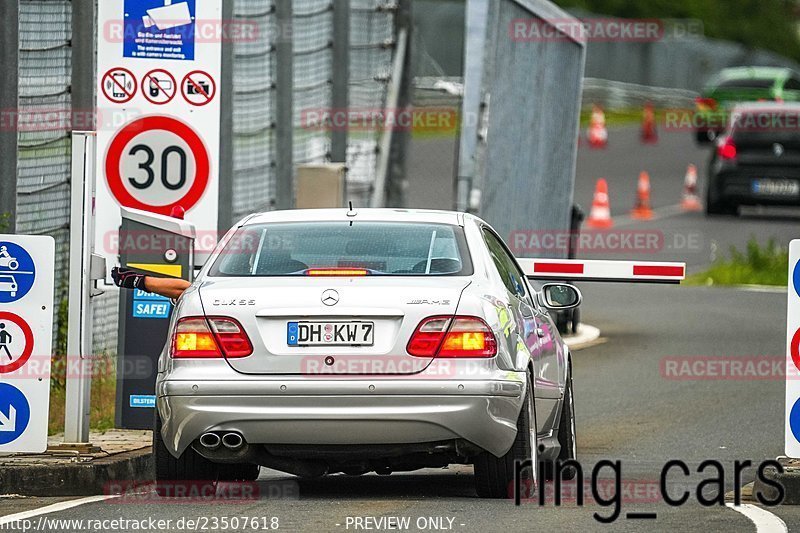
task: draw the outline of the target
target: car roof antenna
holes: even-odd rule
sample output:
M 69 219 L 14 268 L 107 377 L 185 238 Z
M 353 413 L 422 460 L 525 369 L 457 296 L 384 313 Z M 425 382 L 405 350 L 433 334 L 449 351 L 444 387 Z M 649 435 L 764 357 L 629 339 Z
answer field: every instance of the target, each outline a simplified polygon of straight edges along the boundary
M 347 216 L 353 218 L 351 217 L 355 217 L 358 215 L 358 211 L 354 209 L 352 201 L 349 201 L 349 211 L 347 212 Z

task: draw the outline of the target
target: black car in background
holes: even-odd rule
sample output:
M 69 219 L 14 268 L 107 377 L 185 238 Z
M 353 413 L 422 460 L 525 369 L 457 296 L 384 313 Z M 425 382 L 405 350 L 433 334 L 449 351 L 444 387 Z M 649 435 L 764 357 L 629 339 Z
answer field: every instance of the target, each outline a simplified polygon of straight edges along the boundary
M 740 104 L 733 109 L 727 129 L 718 140 L 709 168 L 706 204 L 706 212 L 710 215 L 737 215 L 739 205 L 769 205 L 800 206 L 800 104 L 778 104 L 774 103 Z

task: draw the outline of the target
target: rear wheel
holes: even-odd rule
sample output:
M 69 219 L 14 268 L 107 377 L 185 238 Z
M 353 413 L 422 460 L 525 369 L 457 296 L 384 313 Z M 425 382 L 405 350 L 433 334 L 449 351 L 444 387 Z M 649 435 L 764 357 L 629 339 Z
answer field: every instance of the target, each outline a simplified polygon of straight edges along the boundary
M 511 449 L 500 458 L 488 452 L 483 452 L 474 459 L 474 474 L 476 490 L 479 497 L 497 499 L 514 498 L 518 490 L 522 498 L 532 497 L 537 486 L 538 444 L 536 434 L 536 419 L 533 384 L 529 373 L 525 399 L 517 424 L 517 435 Z M 527 462 L 525 468 L 521 468 L 520 487 L 514 487 L 515 473 L 518 465 Z
M 719 135 L 715 131 L 711 130 L 697 130 L 695 133 L 695 139 L 698 145 L 707 145 L 713 143 Z
M 710 216 L 721 215 L 735 216 L 737 214 L 738 210 L 737 206 L 729 204 L 720 198 L 712 181 L 710 181 L 707 189 L 706 198 L 706 215 Z
M 567 376 L 564 397 L 559 424 L 558 439 L 561 448 L 559 453 L 558 460 L 562 464 L 567 461 L 577 461 L 576 430 L 572 375 L 571 367 Z M 572 480 L 577 476 L 577 471 L 573 466 L 562 469 L 561 476 L 563 480 Z M 555 466 L 550 462 L 547 466 L 547 479 L 552 481 L 555 477 Z
M 218 476 L 218 465 L 209 461 L 201 456 L 191 447 L 187 448 L 180 457 L 176 458 L 168 451 L 162 437 L 160 416 L 156 412 L 153 436 L 153 451 L 155 466 L 155 475 L 156 491 L 160 497 L 189 497 L 198 494 L 207 494 L 209 490 L 213 488 Z

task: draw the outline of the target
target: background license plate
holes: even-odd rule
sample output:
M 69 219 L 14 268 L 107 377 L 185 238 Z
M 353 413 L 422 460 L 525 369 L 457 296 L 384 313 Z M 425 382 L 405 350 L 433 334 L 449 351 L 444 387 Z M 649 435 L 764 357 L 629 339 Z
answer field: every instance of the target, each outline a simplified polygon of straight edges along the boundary
M 800 183 L 794 180 L 772 179 L 761 179 L 753 181 L 752 187 L 754 194 L 774 196 L 800 196 Z
M 374 322 L 289 322 L 287 328 L 287 342 L 289 346 L 374 346 Z

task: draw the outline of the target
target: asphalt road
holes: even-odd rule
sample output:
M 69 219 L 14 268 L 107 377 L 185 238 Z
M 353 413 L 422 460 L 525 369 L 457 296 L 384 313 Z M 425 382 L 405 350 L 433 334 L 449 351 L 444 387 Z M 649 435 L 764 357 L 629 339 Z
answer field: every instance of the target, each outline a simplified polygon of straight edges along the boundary
M 139 520 L 150 517 L 173 521 L 165 531 L 178 531 L 179 520 L 206 517 L 277 517 L 283 531 L 366 531 L 347 522 L 358 518 L 398 516 L 411 518 L 412 524 L 421 517 L 452 517 L 452 530 L 469 532 L 510 530 L 639 531 L 756 531 L 751 521 L 726 507 L 702 508 L 696 503 L 673 509 L 658 500 L 658 487 L 661 470 L 668 460 L 684 460 L 693 471 L 703 460 L 716 459 L 724 466 L 725 491 L 734 489 L 734 461 L 749 460 L 756 464 L 781 454 L 783 385 L 779 376 L 766 381 L 693 381 L 663 373 L 664 361 L 682 357 L 728 356 L 745 359 L 781 355 L 784 295 L 723 289 L 630 286 L 584 286 L 587 299 L 585 318 L 603 329 L 607 342 L 576 353 L 574 363 L 580 458 L 589 480 L 591 467 L 601 460 L 620 460 L 623 497 L 620 519 L 613 525 L 601 525 L 592 515 L 609 516 L 614 508 L 597 505 L 578 506 L 573 500 L 557 509 L 550 500 L 543 508 L 532 502 L 515 508 L 511 502 L 478 500 L 474 495 L 470 469 L 463 467 L 381 477 L 373 475 L 360 478 L 336 476 L 306 482 L 275 472 L 264 472 L 258 486 L 264 495 L 289 493 L 299 499 L 201 503 L 186 503 L 147 496 L 93 503 L 48 515 L 49 520 Z M 42 499 L 0 500 L 0 515 L 51 503 Z M 694 492 L 701 480 L 712 476 L 669 477 L 671 490 L 688 489 Z M 788 524 L 800 526 L 800 512 L 793 509 L 778 510 Z M 597 484 L 605 498 L 613 495 L 609 470 Z M 636 512 L 656 512 L 657 520 L 626 520 L 625 515 Z M 73 531 L 68 523 L 48 522 L 51 531 Z M 753 468 L 743 476 L 744 484 L 754 479 Z
M 470 468 L 463 467 L 381 477 L 375 475 L 358 478 L 335 476 L 309 482 L 274 472 L 263 472 L 257 486 L 266 497 L 285 487 L 294 498 L 211 503 L 163 501 L 150 497 L 96 502 L 45 515 L 52 520 L 171 519 L 164 531 L 202 530 L 180 526 L 179 519 L 199 519 L 206 527 L 221 517 L 257 518 L 270 520 L 228 530 L 263 531 L 275 516 L 282 531 L 354 531 L 387 530 L 367 518 L 408 517 L 411 530 L 500 531 L 757 531 L 753 521 L 738 512 L 721 506 L 701 507 L 694 492 L 702 480 L 715 477 L 716 472 L 670 477 L 670 490 L 691 489 L 690 503 L 680 508 L 671 508 L 658 498 L 659 473 L 668 460 L 684 460 L 693 472 L 705 459 L 721 462 L 725 491 L 735 488 L 734 462 L 748 460 L 758 464 L 781 454 L 783 434 L 783 379 L 778 372 L 732 379 L 671 372 L 671 364 L 722 357 L 743 363 L 783 357 L 786 293 L 711 288 L 588 284 L 581 287 L 585 292 L 584 320 L 602 329 L 604 342 L 575 354 L 574 366 L 579 455 L 589 480 L 591 467 L 604 460 L 621 461 L 623 499 L 620 518 L 612 525 L 601 525 L 592 515 L 609 516 L 614 508 L 595 503 L 579 506 L 573 500 L 559 507 L 526 503 L 519 507 L 504 501 L 485 501 L 474 497 Z M 635 250 L 624 257 L 686 260 L 696 272 L 731 245 L 742 246 L 751 235 L 762 241 L 774 236 L 784 242 L 795 236 L 796 218 L 753 213 L 739 218 L 708 219 L 700 214 L 686 214 L 674 207 L 680 200 L 685 168 L 692 161 L 704 170 L 705 152 L 694 146 L 689 135 L 665 134 L 657 147 L 640 147 L 634 130 L 612 130 L 609 150 L 601 152 L 581 150 L 575 200 L 589 206 L 595 179 L 603 176 L 609 180 L 617 229 L 664 232 L 666 244 L 659 250 Z M 442 171 L 429 171 L 422 180 L 412 180 L 413 193 L 430 201 L 424 207 L 450 207 L 430 204 L 446 202 L 452 174 L 441 177 L 447 166 L 446 140 L 417 144 L 412 166 L 428 167 L 434 160 Z M 626 213 L 633 203 L 638 173 L 645 168 L 651 175 L 658 219 L 644 224 L 630 220 Z M 51 499 L 0 498 L 0 517 L 55 503 Z M 769 510 L 785 521 L 791 531 L 800 531 L 800 509 L 784 507 Z M 104 531 L 89 524 L 48 522 L 43 531 Z M 597 484 L 603 496 L 614 496 L 607 470 Z M 656 520 L 626 519 L 627 513 L 656 512 Z M 690 246 L 667 239 L 697 235 Z M 746 469 L 741 483 L 753 481 L 755 468 Z M 714 489 L 706 485 L 700 493 L 709 498 Z M 600 250 L 588 256 L 618 256 Z M 120 531 L 134 529 L 130 522 Z

